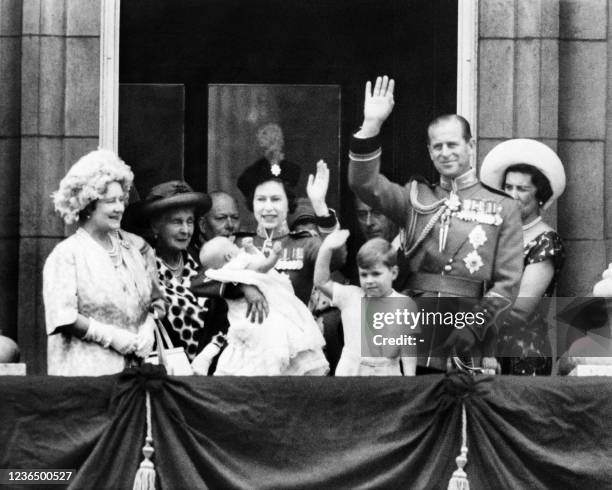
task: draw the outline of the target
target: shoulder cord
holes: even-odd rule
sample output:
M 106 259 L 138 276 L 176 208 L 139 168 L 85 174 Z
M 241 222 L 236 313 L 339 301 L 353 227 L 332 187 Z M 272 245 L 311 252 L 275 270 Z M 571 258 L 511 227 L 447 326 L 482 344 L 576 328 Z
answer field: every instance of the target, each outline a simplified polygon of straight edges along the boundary
M 441 216 L 447 208 L 445 205 L 447 199 L 445 198 L 428 205 L 424 205 L 418 201 L 418 185 L 417 181 L 411 181 L 410 200 L 413 210 L 418 214 L 429 214 L 436 210 L 435 214 L 431 218 L 414 243 L 409 249 L 404 251 L 405 256 L 408 257 L 412 255 L 425 239 Z M 416 217 L 415 215 L 411 224 L 408 234 L 404 229 L 402 244 L 405 248 L 407 245 L 406 240 L 413 235 Z
M 414 180 L 411 182 L 410 197 L 410 202 L 413 208 L 417 213 L 422 214 L 429 214 L 445 203 L 446 198 L 434 202 L 434 203 L 427 205 L 423 204 L 418 201 L 418 182 Z
M 415 251 L 422 243 L 433 228 L 435 224 L 440 218 L 446 209 L 446 206 L 441 206 L 437 211 L 431 218 L 415 242 L 410 248 L 409 250 L 405 250 L 404 254 L 407 257 L 411 256 Z

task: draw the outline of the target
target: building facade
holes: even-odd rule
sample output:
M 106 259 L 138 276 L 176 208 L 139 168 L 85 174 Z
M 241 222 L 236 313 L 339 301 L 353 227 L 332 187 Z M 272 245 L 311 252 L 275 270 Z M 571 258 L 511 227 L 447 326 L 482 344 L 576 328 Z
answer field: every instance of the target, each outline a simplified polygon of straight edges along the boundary
M 523 137 L 539 139 L 557 151 L 565 165 L 568 181 L 567 190 L 548 217 L 556 225 L 567 246 L 568 255 L 557 293 L 562 296 L 587 295 L 612 257 L 612 200 L 612 8 L 605 0 L 469 0 L 477 7 L 474 33 L 477 55 L 473 88 L 460 88 L 460 97 L 473 101 L 477 120 L 478 162 L 497 143 L 509 138 Z M 41 374 L 46 372 L 46 341 L 42 295 L 42 266 L 51 249 L 70 232 L 54 213 L 50 196 L 71 164 L 83 154 L 99 146 L 101 133 L 114 135 L 113 122 L 100 113 L 104 98 L 118 81 L 102 77 L 101 58 L 107 52 L 100 40 L 107 0 L 0 0 L 0 175 L 0 330 L 18 340 L 29 374 Z M 115 23 L 110 45 L 117 40 L 119 24 Z M 467 41 L 459 37 L 459 52 L 463 46 Z M 103 63 L 117 61 L 103 57 Z

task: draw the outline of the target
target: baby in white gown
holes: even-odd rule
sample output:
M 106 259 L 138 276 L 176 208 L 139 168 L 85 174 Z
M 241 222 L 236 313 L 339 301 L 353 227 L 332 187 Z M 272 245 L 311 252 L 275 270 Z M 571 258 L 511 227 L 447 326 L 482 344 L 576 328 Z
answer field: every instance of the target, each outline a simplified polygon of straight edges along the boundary
M 289 277 L 273 270 L 281 247 L 277 242 L 267 257 L 253 246 L 252 240 L 244 239 L 242 250 L 226 237 L 217 237 L 205 243 L 200 252 L 200 260 L 208 278 L 215 280 L 253 285 L 258 287 L 268 302 L 269 314 L 262 324 L 252 323 L 246 315 L 248 305 L 244 299 L 227 300 L 229 328 L 227 335 L 227 346 L 219 358 L 215 375 L 324 375 L 329 371 L 328 363 L 322 351 L 325 341 L 319 328 L 307 307 L 295 295 Z

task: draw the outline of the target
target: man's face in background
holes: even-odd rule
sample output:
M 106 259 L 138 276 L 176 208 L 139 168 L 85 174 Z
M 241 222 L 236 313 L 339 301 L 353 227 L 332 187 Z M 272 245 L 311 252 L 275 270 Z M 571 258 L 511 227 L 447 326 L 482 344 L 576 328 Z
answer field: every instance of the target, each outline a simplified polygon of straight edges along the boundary
M 208 213 L 201 217 L 199 221 L 199 226 L 200 230 L 207 240 L 209 240 L 217 236 L 222 236 L 229 237 L 239 231 L 240 227 L 240 217 L 237 205 L 235 201 L 230 195 L 223 193 L 211 193 L 212 206 Z
M 391 242 L 397 233 L 397 229 L 393 222 L 380 212 L 374 210 L 369 206 L 358 199 L 355 199 L 357 217 L 361 232 L 367 240 L 379 237 Z

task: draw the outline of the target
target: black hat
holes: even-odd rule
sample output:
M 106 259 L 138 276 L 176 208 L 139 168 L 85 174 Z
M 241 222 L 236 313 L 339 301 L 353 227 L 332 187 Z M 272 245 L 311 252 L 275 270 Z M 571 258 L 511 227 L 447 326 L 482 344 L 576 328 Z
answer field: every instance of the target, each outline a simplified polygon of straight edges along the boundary
M 192 207 L 201 212 L 205 212 L 209 210 L 211 206 L 211 200 L 209 196 L 203 193 L 195 192 L 186 182 L 177 180 L 162 183 L 152 188 L 142 204 L 142 211 L 146 216 L 151 216 L 167 210 L 182 207 Z
M 140 234 L 149 227 L 149 219 L 155 215 L 170 209 L 185 207 L 193 207 L 196 213 L 205 213 L 211 208 L 211 199 L 207 194 L 196 192 L 184 181 L 175 180 L 162 183 L 153 187 L 144 200 L 130 203 L 125 212 L 122 225 L 126 230 Z
M 301 170 L 299 166 L 286 160 L 282 160 L 277 164 L 272 164 L 265 158 L 261 158 L 245 169 L 238 179 L 237 186 L 245 197 L 250 198 L 256 187 L 265 182 L 272 180 L 280 180 L 288 187 L 292 189 L 296 187 L 300 177 Z

